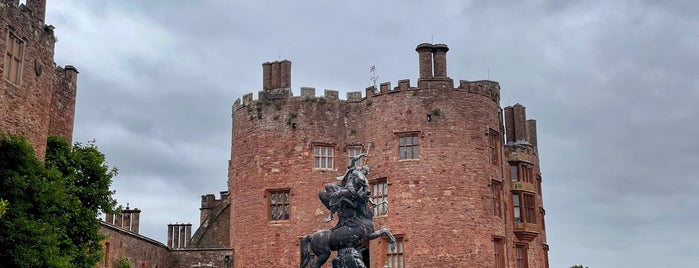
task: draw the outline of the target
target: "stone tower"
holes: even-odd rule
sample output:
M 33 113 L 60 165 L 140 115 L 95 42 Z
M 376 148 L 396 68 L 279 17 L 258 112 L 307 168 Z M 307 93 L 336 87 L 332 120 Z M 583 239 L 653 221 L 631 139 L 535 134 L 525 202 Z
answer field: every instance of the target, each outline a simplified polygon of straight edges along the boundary
M 0 50 L 3 54 L 3 59 L 0 63 L 0 72 L 4 76 L 0 82 L 0 132 L 26 136 L 39 158 L 43 159 L 45 153 L 47 136 L 52 135 L 62 136 L 71 142 L 72 136 L 78 71 L 75 67 L 68 65 L 63 68 L 54 64 L 54 46 L 56 39 L 53 26 L 45 24 L 46 0 L 27 0 L 26 4 L 19 4 L 18 0 L 0 0 Z
M 411 86 L 410 80 L 400 80 L 394 88 L 390 83 L 381 83 L 379 88 L 368 87 L 363 98 L 361 92 L 348 92 L 346 100 L 339 100 L 337 91 L 325 90 L 322 97 L 315 96 L 315 88 L 301 88 L 300 96 L 294 96 L 291 89 L 291 61 L 263 63 L 263 87 L 255 101 L 250 93 L 233 104 L 232 148 L 229 168 L 230 216 L 230 240 L 233 247 L 235 267 L 296 267 L 299 259 L 299 237 L 311 234 L 314 230 L 331 228 L 335 224 L 321 222 L 328 214 L 316 195 L 325 184 L 344 174 L 351 156 L 369 150 L 368 165 L 373 169 L 370 175 L 372 198 L 378 201 L 387 200 L 391 206 L 374 207 L 376 228 L 388 227 L 399 239 L 398 251 L 388 250 L 386 241 L 378 239 L 367 243 L 364 259 L 369 267 L 474 267 L 517 267 L 518 263 L 532 267 L 547 267 L 547 246 L 545 237 L 535 122 L 526 120 L 523 105 L 508 107 L 503 110 L 500 105 L 500 85 L 493 81 L 459 81 L 457 87 L 447 73 L 446 63 L 448 48 L 445 44 L 419 44 L 417 48 L 419 68 L 417 87 Z

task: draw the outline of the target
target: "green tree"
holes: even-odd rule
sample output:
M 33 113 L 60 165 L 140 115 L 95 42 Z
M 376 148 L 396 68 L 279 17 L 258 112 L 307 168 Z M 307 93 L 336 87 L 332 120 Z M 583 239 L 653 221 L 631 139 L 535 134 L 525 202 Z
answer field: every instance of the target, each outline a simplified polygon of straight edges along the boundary
M 47 145 L 46 158 L 44 163 L 37 160 L 29 143 L 22 137 L 0 135 L 0 197 L 10 203 L 0 224 L 0 267 L 93 267 L 102 257 L 101 242 L 105 237 L 99 233 L 100 226 L 98 216 L 100 212 L 115 213 L 115 201 L 109 188 L 112 179 L 117 173 L 116 169 L 107 167 L 104 155 L 92 144 L 71 146 L 59 138 L 49 138 Z
M 8 202 L 6 200 L 2 199 L 0 199 L 0 218 L 2 218 L 2 216 L 4 213 L 8 205 Z
M 590 268 L 585 266 L 585 267 L 582 265 L 574 265 L 570 267 L 573 268 Z

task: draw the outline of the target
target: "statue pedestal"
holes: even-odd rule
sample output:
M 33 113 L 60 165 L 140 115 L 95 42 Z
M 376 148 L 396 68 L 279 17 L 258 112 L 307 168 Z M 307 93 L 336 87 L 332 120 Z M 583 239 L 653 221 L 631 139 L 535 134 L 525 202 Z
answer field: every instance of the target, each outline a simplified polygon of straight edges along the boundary
M 363 262 L 362 258 L 362 254 L 354 248 L 345 248 L 338 251 L 338 255 L 332 261 L 332 268 L 366 268 Z

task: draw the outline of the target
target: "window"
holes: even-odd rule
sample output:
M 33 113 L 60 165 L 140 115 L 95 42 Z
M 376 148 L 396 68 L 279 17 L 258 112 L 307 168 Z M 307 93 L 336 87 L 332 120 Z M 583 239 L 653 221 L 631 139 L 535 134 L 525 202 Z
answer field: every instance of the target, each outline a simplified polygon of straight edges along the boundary
M 409 133 L 407 134 L 402 134 L 399 138 L 399 160 L 410 159 L 419 159 L 418 135 L 417 133 Z
M 539 194 L 542 195 L 542 193 L 543 195 L 541 186 L 542 180 L 542 179 L 540 175 L 537 175 L 536 177 L 537 189 Z
M 498 132 L 494 130 L 490 129 L 488 135 L 488 143 L 490 155 L 490 159 L 492 164 L 498 166 L 500 165 L 500 149 L 499 151 L 500 145 L 500 136 Z
M 497 180 L 491 180 L 491 189 L 492 199 L 493 215 L 496 216 L 501 217 L 502 215 L 502 202 L 501 198 L 502 194 L 502 182 Z
M 352 164 L 351 163 L 352 159 L 362 153 L 361 148 L 362 147 L 356 146 L 352 146 L 354 147 L 350 147 L 347 149 L 348 153 L 348 166 Z M 361 166 L 361 161 L 357 161 L 354 167 L 358 167 Z
M 533 194 L 521 192 L 522 193 L 514 193 L 512 197 L 513 199 L 513 205 L 514 223 L 520 223 L 524 222 L 529 223 L 536 223 L 535 206 L 535 197 Z
M 273 190 L 269 191 L 269 212 L 268 216 L 270 221 L 282 221 L 289 220 L 290 216 L 289 206 L 290 202 L 290 190 L 286 189 L 287 190 Z
M 518 162 L 514 162 L 510 164 L 511 168 L 511 177 L 512 181 L 519 181 L 531 183 L 534 183 L 533 174 L 533 170 L 532 165 L 526 163 Z
M 387 244 L 387 259 L 388 267 L 393 268 L 402 268 L 404 267 L 403 244 L 403 238 L 401 237 L 396 237 L 396 248 L 394 249 L 393 250 L 387 240 L 386 246 Z
M 519 268 L 528 268 L 527 248 L 527 244 L 517 244 L 515 245 L 516 257 L 516 267 Z
M 22 62 L 24 43 L 22 40 L 10 32 L 8 30 L 7 41 L 7 47 L 5 55 L 4 65 L 4 69 L 3 78 L 16 85 L 20 84 L 22 68 Z
M 384 215 L 388 215 L 388 206 L 387 202 L 388 192 L 388 186 L 386 178 L 379 178 L 381 179 L 372 180 L 370 183 L 371 199 L 376 205 L 373 209 L 374 216 Z
M 504 243 L 504 239 L 500 237 L 495 237 L 493 238 L 494 248 L 494 254 L 495 268 L 505 268 L 505 264 Z
M 333 169 L 333 147 L 327 146 L 314 146 L 314 169 Z

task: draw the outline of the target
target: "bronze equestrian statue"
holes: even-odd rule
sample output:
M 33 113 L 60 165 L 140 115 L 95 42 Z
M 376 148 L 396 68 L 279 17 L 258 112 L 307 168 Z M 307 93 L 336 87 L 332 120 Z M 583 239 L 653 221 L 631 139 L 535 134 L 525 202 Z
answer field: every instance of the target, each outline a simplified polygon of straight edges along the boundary
M 333 267 L 340 268 L 362 268 L 360 249 L 363 242 L 385 236 L 389 239 L 390 247 L 395 248 L 395 237 L 385 228 L 375 232 L 373 221 L 373 211 L 370 205 L 374 205 L 370 198 L 369 186 L 366 177 L 369 171 L 368 166 L 356 167 L 356 162 L 368 155 L 360 154 L 352 159 L 351 163 L 340 184 L 328 183 L 325 188 L 326 192 L 319 192 L 319 199 L 331 212 L 326 222 L 332 219 L 332 215 L 336 212 L 339 218 L 338 222 L 332 229 L 318 230 L 314 234 L 300 238 L 300 247 L 301 258 L 300 267 L 305 268 L 310 264 L 312 268 L 319 268 L 327 261 L 332 251 L 339 251 L 339 256 L 333 260 Z M 309 242 L 311 251 L 315 254 L 315 261 L 311 257 L 308 248 Z

